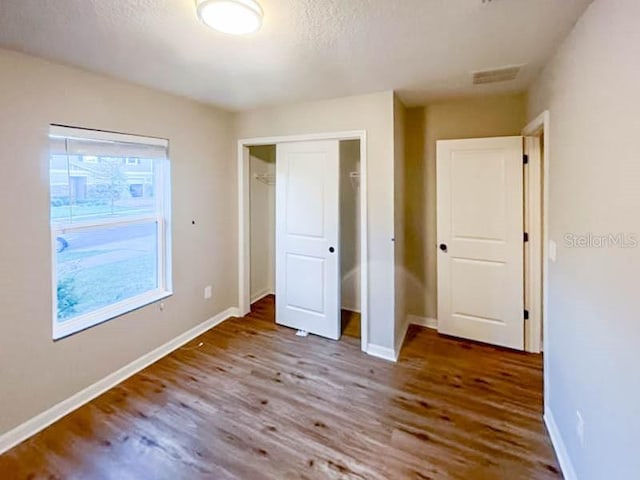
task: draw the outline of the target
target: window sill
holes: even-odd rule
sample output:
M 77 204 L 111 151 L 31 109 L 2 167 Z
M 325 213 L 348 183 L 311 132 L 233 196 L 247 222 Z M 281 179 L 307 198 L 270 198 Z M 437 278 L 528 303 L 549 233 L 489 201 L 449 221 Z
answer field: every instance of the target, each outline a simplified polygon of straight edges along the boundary
M 83 315 L 61 322 L 55 316 L 53 320 L 53 340 L 57 341 L 64 338 L 97 325 L 121 316 L 167 298 L 173 295 L 173 291 L 159 290 L 154 290 L 95 311 L 87 314 Z

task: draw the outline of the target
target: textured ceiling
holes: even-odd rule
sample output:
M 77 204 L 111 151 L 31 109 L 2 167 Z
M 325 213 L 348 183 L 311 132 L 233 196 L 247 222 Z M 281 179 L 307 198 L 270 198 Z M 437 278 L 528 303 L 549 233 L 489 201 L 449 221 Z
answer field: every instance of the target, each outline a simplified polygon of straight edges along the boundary
M 480 0 L 260 0 L 265 16 L 263 29 L 249 37 L 231 37 L 208 29 L 195 17 L 195 0 L 0 0 L 0 45 L 189 97 L 234 110 L 393 89 L 399 91 L 406 104 L 415 105 L 435 98 L 484 93 L 523 91 L 592 0 L 494 0 L 485 4 Z M 514 82 L 474 87 L 470 71 L 514 64 L 529 64 Z

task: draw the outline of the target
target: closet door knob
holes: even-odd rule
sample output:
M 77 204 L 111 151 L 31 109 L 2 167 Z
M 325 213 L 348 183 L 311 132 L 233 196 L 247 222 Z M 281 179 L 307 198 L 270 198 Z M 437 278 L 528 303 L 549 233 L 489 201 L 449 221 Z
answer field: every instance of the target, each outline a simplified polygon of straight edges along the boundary
M 334 253 L 335 251 L 335 249 L 332 245 L 330 248 L 329 246 L 329 251 L 330 253 Z
M 443 243 L 444 244 L 440 244 L 439 249 L 440 247 L 440 250 L 446 253 L 448 249 L 447 245 Z

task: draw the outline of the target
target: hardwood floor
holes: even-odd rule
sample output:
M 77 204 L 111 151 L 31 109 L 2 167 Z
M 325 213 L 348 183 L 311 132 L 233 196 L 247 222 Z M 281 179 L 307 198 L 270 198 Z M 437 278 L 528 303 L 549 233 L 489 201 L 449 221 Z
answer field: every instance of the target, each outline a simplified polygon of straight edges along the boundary
M 261 301 L 250 316 L 226 321 L 0 457 L 0 479 L 46 478 L 73 479 L 312 479 L 335 478 L 364 479 L 486 479 L 524 480 L 562 478 L 541 419 L 541 358 L 438 336 L 435 332 L 412 326 L 397 365 L 362 354 L 357 337 L 345 336 L 338 343 L 312 336 L 302 338 L 273 323 L 273 297 Z
M 341 313 L 342 331 L 342 335 L 355 338 L 360 339 L 360 333 L 361 321 L 359 313 L 347 310 L 342 310 Z

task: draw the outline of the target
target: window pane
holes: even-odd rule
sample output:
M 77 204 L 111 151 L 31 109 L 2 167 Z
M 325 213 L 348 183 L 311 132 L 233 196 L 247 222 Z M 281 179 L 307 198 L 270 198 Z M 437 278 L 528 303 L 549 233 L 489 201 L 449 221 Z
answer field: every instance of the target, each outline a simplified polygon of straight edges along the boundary
M 55 221 L 70 222 L 84 222 L 116 217 L 149 215 L 156 212 L 154 176 L 154 159 L 98 156 L 92 155 L 61 155 L 53 154 L 50 159 L 51 220 Z
M 142 224 L 100 228 L 58 236 L 56 240 L 57 252 L 56 258 L 57 278 L 58 322 L 62 322 L 159 288 L 157 265 L 157 222 L 150 222 Z
M 50 155 L 50 195 L 51 217 L 51 221 L 69 221 L 71 215 L 69 182 L 68 161 L 66 155 Z

